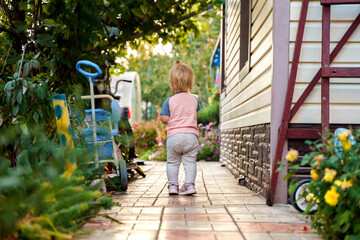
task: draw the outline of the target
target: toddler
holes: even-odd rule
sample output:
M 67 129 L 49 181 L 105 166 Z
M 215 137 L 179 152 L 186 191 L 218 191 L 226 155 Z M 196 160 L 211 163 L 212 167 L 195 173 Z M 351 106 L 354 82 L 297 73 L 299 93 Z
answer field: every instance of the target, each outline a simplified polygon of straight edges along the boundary
M 174 95 L 166 99 L 160 113 L 162 122 L 167 125 L 167 141 L 166 145 L 167 153 L 167 167 L 168 187 L 170 195 L 190 195 L 196 193 L 195 185 L 195 181 L 197 169 L 196 162 L 196 157 L 198 150 L 198 139 L 199 131 L 197 127 L 197 118 L 200 108 L 199 101 L 194 95 L 190 94 L 194 81 L 194 74 L 193 69 L 189 66 L 176 59 L 170 71 L 169 82 L 171 91 Z M 179 191 L 178 182 L 178 178 L 180 163 L 183 163 L 185 174 L 185 183 Z

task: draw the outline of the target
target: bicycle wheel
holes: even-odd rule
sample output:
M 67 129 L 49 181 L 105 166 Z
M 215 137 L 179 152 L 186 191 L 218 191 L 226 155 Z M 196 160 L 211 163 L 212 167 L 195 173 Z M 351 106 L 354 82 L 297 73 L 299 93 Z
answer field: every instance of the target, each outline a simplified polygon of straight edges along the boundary
M 307 192 L 307 188 L 311 180 L 309 179 L 305 179 L 300 181 L 295 185 L 297 185 L 295 191 L 292 193 L 290 198 L 291 202 L 295 209 L 302 213 L 303 212 L 306 210 L 309 204 L 313 206 L 310 209 L 310 213 L 316 212 L 317 208 L 317 204 L 312 203 L 307 201 L 303 195 L 306 190 Z

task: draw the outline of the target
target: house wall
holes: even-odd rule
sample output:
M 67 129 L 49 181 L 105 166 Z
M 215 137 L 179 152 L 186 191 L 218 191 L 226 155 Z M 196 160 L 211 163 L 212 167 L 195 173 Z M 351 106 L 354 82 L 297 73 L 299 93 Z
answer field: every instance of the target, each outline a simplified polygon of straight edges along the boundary
M 295 103 L 321 66 L 321 36 L 322 30 L 321 26 L 322 12 L 320 1 L 310 1 L 301 52 L 293 101 Z M 330 123 L 335 124 L 356 124 L 360 123 L 360 78 L 330 78 Z M 331 30 L 330 35 L 331 45 L 331 50 L 333 49 L 356 17 L 360 12 L 360 5 L 352 5 L 335 5 L 331 6 Z M 321 107 L 320 102 L 321 91 L 320 81 L 306 100 L 290 123 L 301 123 L 320 124 L 321 120 Z M 360 67 L 360 28 L 358 27 L 348 42 L 340 52 L 331 66 L 348 67 Z M 289 64 L 291 64 L 294 48 L 297 29 L 302 1 L 296 0 L 292 0 L 290 7 L 290 29 Z
M 271 108 L 271 83 L 272 79 L 273 43 L 272 27 L 273 25 L 273 0 L 252 0 L 251 5 L 251 34 L 249 72 L 244 78 L 239 65 L 240 49 L 240 0 L 227 0 L 226 19 L 225 53 L 226 77 L 225 81 L 226 89 L 221 95 L 220 111 L 221 147 L 221 161 L 225 163 L 235 176 L 244 178 L 247 187 L 257 192 L 264 194 L 269 183 L 270 163 L 270 130 Z

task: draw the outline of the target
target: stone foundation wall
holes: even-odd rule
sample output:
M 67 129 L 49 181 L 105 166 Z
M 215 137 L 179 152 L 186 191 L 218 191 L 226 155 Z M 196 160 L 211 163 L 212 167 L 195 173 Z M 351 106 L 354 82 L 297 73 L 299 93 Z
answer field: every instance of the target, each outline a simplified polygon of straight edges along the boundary
M 270 183 L 270 124 L 263 124 L 259 125 L 220 131 L 221 132 L 220 162 L 225 163 L 227 168 L 230 170 L 235 177 L 244 179 L 245 186 L 257 193 L 259 193 L 264 196 L 267 189 Z

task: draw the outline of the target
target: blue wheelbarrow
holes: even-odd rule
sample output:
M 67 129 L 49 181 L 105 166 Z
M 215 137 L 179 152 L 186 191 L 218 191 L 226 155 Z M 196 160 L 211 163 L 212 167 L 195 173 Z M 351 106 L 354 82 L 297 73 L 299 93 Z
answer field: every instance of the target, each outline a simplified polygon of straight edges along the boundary
M 87 60 L 82 60 L 77 62 L 76 69 L 89 80 L 90 90 L 91 109 L 85 110 L 85 120 L 86 128 L 82 130 L 81 135 L 84 137 L 88 144 L 88 152 L 95 157 L 91 163 L 98 165 L 101 164 L 110 164 L 114 166 L 111 170 L 110 174 L 114 174 L 120 179 L 120 189 L 126 191 L 128 187 L 128 176 L 126 162 L 115 142 L 114 137 L 118 135 L 118 123 L 121 119 L 121 114 L 122 110 L 118 102 L 114 100 L 111 96 L 103 95 L 99 96 L 94 94 L 94 79 L 103 73 L 102 72 L 98 65 Z M 101 97 L 111 99 L 111 113 L 102 109 L 95 109 L 95 98 L 101 98 Z M 87 72 L 80 67 L 84 65 L 95 68 L 96 73 L 91 73 Z

